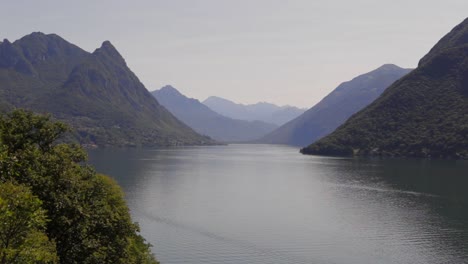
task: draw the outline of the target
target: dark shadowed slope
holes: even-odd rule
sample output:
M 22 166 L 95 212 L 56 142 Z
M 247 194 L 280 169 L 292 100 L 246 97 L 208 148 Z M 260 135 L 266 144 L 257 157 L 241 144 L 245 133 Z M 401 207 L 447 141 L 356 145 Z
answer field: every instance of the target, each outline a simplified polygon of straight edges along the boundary
M 349 117 L 369 104 L 379 96 L 387 87 L 410 71 L 391 64 L 386 64 L 377 69 L 365 74 L 359 76 L 350 81 L 342 83 L 333 91 L 317 104 L 295 119 L 285 124 L 271 133 L 256 141 L 257 143 L 284 144 L 299 146 L 305 146 L 330 133 L 346 121 Z
M 86 144 L 127 146 L 136 145 L 157 146 L 206 144 L 212 143 L 211 139 L 199 135 L 190 128 L 178 120 L 157 102 L 128 67 L 125 61 L 108 40 L 93 53 L 89 53 L 53 34 L 33 33 L 12 43 L 6 40 L 0 45 L 0 108 L 5 111 L 17 107 L 30 109 L 34 111 L 51 113 L 54 117 L 72 125 L 80 142 Z
M 291 106 L 278 106 L 270 103 L 262 102 L 248 105 L 238 104 L 226 99 L 214 96 L 212 96 L 203 101 L 203 104 L 207 106 L 214 111 L 224 116 L 235 119 L 252 121 L 257 120 L 278 125 L 279 126 L 295 118 L 304 112 L 306 110 Z
M 3 110 L 10 109 L 14 106 L 22 106 L 41 95 L 46 94 L 55 88 L 61 86 L 68 76 L 71 71 L 89 53 L 53 34 L 47 35 L 37 32 L 26 36 L 12 43 L 5 39 L 0 45 L 0 106 Z
M 188 98 L 171 86 L 166 86 L 161 89 L 151 92 L 163 106 L 164 106 L 179 119 L 199 133 L 212 137 L 213 139 L 225 142 L 242 142 L 252 140 L 268 133 L 275 129 L 278 126 L 259 121 L 252 121 L 236 120 L 220 115 L 195 99 Z
M 350 118 L 347 122 L 329 135 L 301 151 L 307 154 L 340 155 L 372 155 L 459 158 L 468 158 L 468 18 L 455 28 L 437 43 L 433 49 L 420 61 L 418 68 L 391 86 L 375 101 L 370 105 Z

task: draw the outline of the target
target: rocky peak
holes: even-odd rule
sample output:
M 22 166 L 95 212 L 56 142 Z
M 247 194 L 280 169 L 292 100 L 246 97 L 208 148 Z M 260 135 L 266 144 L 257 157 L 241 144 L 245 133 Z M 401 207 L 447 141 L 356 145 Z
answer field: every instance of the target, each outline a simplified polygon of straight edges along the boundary
M 117 63 L 120 64 L 126 65 L 126 63 L 124 59 L 114 46 L 112 45 L 110 41 L 106 40 L 102 44 L 100 48 L 96 49 L 93 53 L 93 55 L 100 57 L 105 57 L 112 60 Z
M 24 74 L 30 75 L 34 75 L 35 72 L 31 64 L 25 58 L 22 52 L 16 46 L 6 39 L 0 44 L 0 68 L 11 68 L 15 70 Z
M 72 44 L 55 34 L 45 34 L 41 32 L 34 32 L 21 38 L 13 43 L 18 49 L 20 49 L 26 59 L 30 61 L 34 65 L 49 63 L 52 61 L 61 61 L 61 63 L 65 62 L 65 64 L 74 64 L 73 62 L 78 58 L 85 56 L 87 52 Z
M 165 94 L 172 95 L 181 95 L 181 94 L 177 89 L 170 85 L 167 85 L 163 87 L 160 89 L 160 93 L 161 92 Z

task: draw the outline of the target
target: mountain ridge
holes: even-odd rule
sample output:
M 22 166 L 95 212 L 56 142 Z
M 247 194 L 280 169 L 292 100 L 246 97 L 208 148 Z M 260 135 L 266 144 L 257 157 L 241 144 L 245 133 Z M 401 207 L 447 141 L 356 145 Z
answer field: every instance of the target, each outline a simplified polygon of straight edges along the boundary
M 301 114 L 306 110 L 288 105 L 282 106 L 278 106 L 274 104 L 266 102 L 260 102 L 253 104 L 240 104 L 218 96 L 210 96 L 202 102 L 202 103 L 210 108 L 214 111 L 224 116 L 235 119 L 251 121 L 257 120 L 278 125 L 282 125 Z
M 219 114 L 209 108 L 196 99 L 187 97 L 170 85 L 166 85 L 160 89 L 151 92 L 155 98 L 178 118 L 196 131 L 201 134 L 207 135 L 218 141 L 231 143 L 236 142 L 246 142 L 269 132 L 278 126 L 258 121 L 249 121 L 232 119 Z
M 19 107 L 43 113 L 51 113 L 53 117 L 70 124 L 75 130 L 74 137 L 84 144 L 103 146 L 159 146 L 182 145 L 213 144 L 213 140 L 198 134 L 178 120 L 155 99 L 128 67 L 123 57 L 109 41 L 104 41 L 101 46 L 91 53 L 85 51 L 54 34 L 44 34 L 36 31 L 12 43 L 4 41 L 0 48 L 0 59 L 4 57 L 11 58 L 8 65 L 0 65 L 0 109 L 6 111 Z M 21 71 L 30 67 L 33 71 Z
M 296 146 L 305 146 L 326 135 L 334 130 L 353 114 L 367 105 L 377 98 L 387 87 L 410 71 L 410 69 L 405 69 L 392 64 L 384 64 L 376 69 L 355 77 L 349 81 L 343 82 L 338 86 L 318 103 L 306 111 L 301 115 L 285 124 L 269 134 L 261 138 L 254 141 L 254 143 L 285 144 Z
M 328 136 L 301 150 L 305 154 L 334 155 L 386 156 L 432 158 L 468 158 L 468 102 L 468 19 L 466 19 L 442 38 L 420 61 L 417 68 L 387 89 L 380 97 L 367 107 L 354 115 L 344 124 Z

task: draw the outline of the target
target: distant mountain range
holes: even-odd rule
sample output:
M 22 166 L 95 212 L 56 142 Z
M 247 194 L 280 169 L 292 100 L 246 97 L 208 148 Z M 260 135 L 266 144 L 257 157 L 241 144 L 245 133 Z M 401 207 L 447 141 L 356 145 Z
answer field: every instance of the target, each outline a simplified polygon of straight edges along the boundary
M 341 84 L 334 90 L 318 103 L 298 117 L 275 130 L 269 134 L 255 141 L 256 143 L 285 144 L 299 146 L 305 146 L 330 133 L 346 121 L 349 117 L 369 104 L 373 101 L 389 86 L 394 82 L 411 71 L 410 69 L 404 69 L 392 64 L 386 64 L 368 73 L 361 75 Z
M 151 92 L 161 104 L 165 107 L 180 120 L 201 134 L 207 135 L 216 140 L 226 142 L 245 142 L 263 136 L 278 127 L 273 124 L 266 123 L 261 121 L 251 121 L 239 120 L 226 117 L 217 113 L 195 99 L 188 98 L 171 86 L 166 86 L 158 90 Z
M 215 96 L 211 96 L 202 102 L 214 111 L 224 116 L 235 119 L 252 121 L 257 120 L 278 125 L 279 126 L 295 118 L 304 112 L 306 110 L 291 106 L 279 106 L 269 103 L 263 102 L 247 105 L 235 103 L 229 100 Z
M 304 154 L 339 155 L 370 155 L 416 157 L 449 158 L 468 158 L 468 18 L 445 36 L 421 59 L 417 68 L 391 86 L 373 103 L 354 115 L 330 135 L 301 150 Z
M 37 32 L 26 36 L 12 43 L 5 39 L 0 45 L 0 110 L 7 111 L 16 108 L 24 108 L 43 113 L 51 113 L 54 117 L 71 125 L 76 131 L 74 135 L 82 144 L 125 146 L 141 145 L 152 146 L 209 144 L 214 142 L 207 137 L 201 136 L 178 120 L 154 99 L 137 77 L 128 67 L 124 59 L 109 41 L 105 41 L 100 48 L 91 53 L 85 51 L 54 34 L 47 35 Z

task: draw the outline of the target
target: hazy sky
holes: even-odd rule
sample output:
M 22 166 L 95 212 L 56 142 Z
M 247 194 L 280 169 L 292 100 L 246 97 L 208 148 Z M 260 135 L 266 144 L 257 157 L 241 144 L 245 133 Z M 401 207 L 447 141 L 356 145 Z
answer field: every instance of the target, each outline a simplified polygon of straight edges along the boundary
M 340 83 L 387 63 L 393 63 L 403 67 L 415 67 L 419 59 L 445 34 L 468 15 L 468 0 L 395 0 L 391 1 L 369 0 L 340 1 L 328 0 L 157 0 L 135 1 L 100 0 L 61 1 L 43 0 L 0 0 L 0 37 L 13 41 L 34 31 L 57 34 L 88 51 L 98 48 L 104 40 L 110 40 L 125 58 L 128 64 L 149 90 L 155 90 L 166 84 L 172 85 L 188 96 L 202 100 L 211 95 L 221 96 L 242 103 L 253 103 L 261 101 L 310 107 L 321 99 Z

